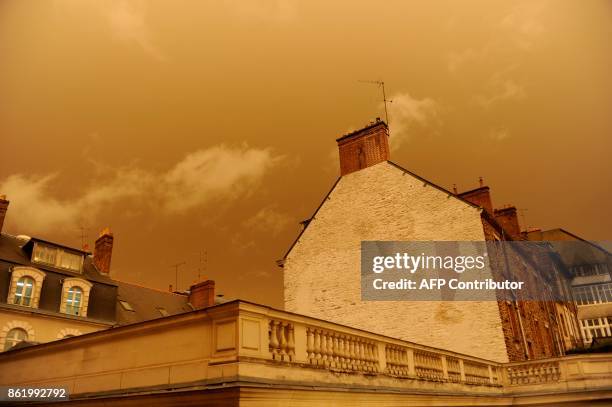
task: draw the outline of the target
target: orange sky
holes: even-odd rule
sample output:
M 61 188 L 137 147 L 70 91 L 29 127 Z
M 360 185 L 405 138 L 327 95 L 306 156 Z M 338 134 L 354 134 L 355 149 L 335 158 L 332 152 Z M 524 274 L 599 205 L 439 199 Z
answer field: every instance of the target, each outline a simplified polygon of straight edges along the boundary
M 611 239 L 612 173 L 609 166 L 612 129 L 612 4 L 608 1 L 363 1 L 160 1 L 4 0 L 0 5 L 0 191 L 11 200 L 4 232 L 37 236 L 80 247 L 80 224 L 92 243 L 101 227 L 111 226 L 116 238 L 112 272 L 118 278 L 163 289 L 175 281 L 173 263 L 186 262 L 180 269 L 179 286 L 184 288 L 197 277 L 200 249 L 209 253 L 204 276 L 216 279 L 220 293 L 277 306 L 282 304 L 282 276 L 275 264 L 298 233 L 298 222 L 310 216 L 339 173 L 334 138 L 384 115 L 377 86 L 358 81 L 384 79 L 391 104 L 392 160 L 432 181 L 451 189 L 453 182 L 462 190 L 476 187 L 479 175 L 491 186 L 495 206 L 511 203 L 525 209 L 526 226 L 563 227 L 591 240 Z

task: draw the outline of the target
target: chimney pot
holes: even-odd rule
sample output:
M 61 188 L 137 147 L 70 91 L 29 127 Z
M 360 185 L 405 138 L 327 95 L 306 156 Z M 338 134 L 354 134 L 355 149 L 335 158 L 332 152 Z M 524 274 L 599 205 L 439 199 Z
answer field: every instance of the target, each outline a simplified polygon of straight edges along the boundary
M 389 160 L 390 155 L 389 150 L 388 137 L 389 137 L 387 124 L 379 118 L 375 122 L 371 123 L 367 126 L 359 130 L 352 132 L 341 137 L 336 140 L 339 148 L 340 168 L 341 175 L 346 175 L 364 168 L 372 166 L 381 162 Z
M 95 243 L 94 254 L 94 264 L 101 273 L 106 275 L 110 274 L 110 269 L 112 254 L 114 239 L 113 235 L 108 227 L 102 230 L 98 238 Z

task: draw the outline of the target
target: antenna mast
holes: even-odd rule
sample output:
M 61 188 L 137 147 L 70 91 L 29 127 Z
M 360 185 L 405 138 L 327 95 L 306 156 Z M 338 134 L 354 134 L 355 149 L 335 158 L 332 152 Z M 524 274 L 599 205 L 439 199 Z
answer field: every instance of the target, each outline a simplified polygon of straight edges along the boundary
M 394 101 L 386 99 L 386 94 L 384 81 L 378 81 L 362 80 L 358 81 L 362 83 L 367 83 L 374 84 L 378 85 L 382 90 L 383 99 L 385 112 L 385 120 L 388 126 L 390 125 L 388 114 L 388 110 L 387 105 L 388 103 L 392 103 Z
M 84 223 L 80 223 L 79 226 L 80 234 L 79 236 L 81 240 L 81 249 L 84 250 L 85 250 L 86 246 L 85 238 L 89 236 L 87 235 L 86 231 L 86 227 L 82 224 Z
M 179 267 L 186 264 L 187 263 L 183 261 L 172 265 L 169 267 L 174 267 L 175 269 L 175 285 L 177 293 L 179 291 L 178 282 L 178 271 Z
M 198 275 L 197 282 L 200 282 L 201 278 L 202 272 L 206 272 L 207 268 L 207 264 L 208 256 L 207 250 L 201 250 L 197 253 L 199 254 Z

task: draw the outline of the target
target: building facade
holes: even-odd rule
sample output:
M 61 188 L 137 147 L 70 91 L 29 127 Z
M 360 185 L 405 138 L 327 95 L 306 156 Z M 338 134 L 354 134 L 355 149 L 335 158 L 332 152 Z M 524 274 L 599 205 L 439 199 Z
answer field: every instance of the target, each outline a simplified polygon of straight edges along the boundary
M 528 239 L 534 241 L 550 241 L 563 263 L 571 273 L 571 289 L 578 308 L 578 316 L 583 337 L 586 344 L 591 344 L 594 340 L 612 337 L 612 254 L 596 243 L 585 240 L 572 233 L 562 229 L 553 229 L 548 231 L 534 230 L 525 233 Z
M 111 277 L 110 269 L 114 237 L 106 228 L 96 240 L 94 254 L 34 237 L 9 235 L 0 229 L 0 351 L 6 351 L 15 347 L 48 342 L 184 312 L 214 304 L 214 282 L 208 281 L 197 284 L 187 293 L 164 292 L 116 280 Z M 0 228 L 4 223 L 9 203 L 3 195 L 0 199 Z
M 371 302 L 361 300 L 360 271 L 360 255 L 361 241 L 467 241 L 512 240 L 513 233 L 506 224 L 506 211 L 494 212 L 487 187 L 461 194 L 451 192 L 389 161 L 388 132 L 385 122 L 379 121 L 338 139 L 341 175 L 310 219 L 304 222 L 305 227 L 279 264 L 283 267 L 285 310 L 325 319 L 402 339 L 503 362 L 556 356 L 564 353 L 565 349 L 561 342 L 561 328 L 553 307 L 545 302 L 498 303 L 494 301 L 468 302 L 383 301 Z M 543 278 L 536 267 L 526 262 L 525 273 L 539 281 Z

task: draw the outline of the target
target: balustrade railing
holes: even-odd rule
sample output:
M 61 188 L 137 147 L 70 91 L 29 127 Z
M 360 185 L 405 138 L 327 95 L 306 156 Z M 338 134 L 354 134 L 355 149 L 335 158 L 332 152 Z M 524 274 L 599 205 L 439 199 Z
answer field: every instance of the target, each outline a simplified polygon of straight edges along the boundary
M 556 382 L 560 380 L 560 369 L 559 362 L 539 362 L 525 362 L 524 364 L 514 365 L 507 367 L 507 375 L 509 384 L 532 384 Z
M 444 374 L 442 362 L 442 355 L 421 350 L 414 351 L 414 359 L 416 375 L 420 378 L 432 380 L 444 380 Z
M 488 365 L 471 361 L 465 361 L 464 363 L 465 379 L 466 383 L 477 384 L 486 384 L 491 383 L 491 379 L 489 373 L 489 367 Z
M 333 369 L 361 372 L 379 372 L 379 367 L 378 346 L 374 341 L 354 335 L 347 334 L 329 330 L 312 327 L 306 328 L 308 363 L 312 365 L 323 366 Z
M 562 375 L 559 361 L 531 361 L 502 364 L 468 356 L 393 339 L 351 328 L 324 323 L 319 326 L 316 321 L 292 319 L 292 315 L 279 315 L 267 318 L 269 342 L 268 346 L 270 358 L 275 361 L 302 364 L 338 372 L 370 374 L 381 374 L 402 379 L 407 379 L 477 385 L 482 386 L 523 385 L 559 382 Z
M 292 361 L 295 357 L 295 344 L 294 327 L 292 323 L 276 320 L 270 320 L 269 325 L 269 349 L 272 354 L 272 358 L 275 360 L 286 361 Z
M 415 375 L 410 372 L 409 352 L 411 352 L 408 348 L 395 345 L 387 344 L 385 348 L 386 364 L 386 373 L 394 376 L 403 377 L 409 377 Z
M 455 357 L 447 357 L 447 366 L 448 380 L 452 382 L 461 382 L 461 368 L 459 359 Z

